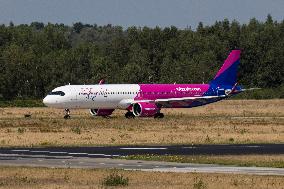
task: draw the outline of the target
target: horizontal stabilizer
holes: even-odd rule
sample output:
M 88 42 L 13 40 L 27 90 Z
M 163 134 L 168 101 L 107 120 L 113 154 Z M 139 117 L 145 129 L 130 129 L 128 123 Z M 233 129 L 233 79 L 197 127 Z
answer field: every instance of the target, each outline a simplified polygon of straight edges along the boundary
M 247 91 L 256 90 L 260 90 L 262 88 L 249 88 L 247 89 L 242 89 L 239 91 Z

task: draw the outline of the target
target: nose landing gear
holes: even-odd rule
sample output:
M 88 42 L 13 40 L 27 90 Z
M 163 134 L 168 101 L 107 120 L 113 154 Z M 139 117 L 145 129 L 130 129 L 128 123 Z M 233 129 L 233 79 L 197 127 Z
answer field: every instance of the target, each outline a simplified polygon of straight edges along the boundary
M 70 110 L 69 109 L 65 109 L 65 112 L 64 119 L 70 119 Z

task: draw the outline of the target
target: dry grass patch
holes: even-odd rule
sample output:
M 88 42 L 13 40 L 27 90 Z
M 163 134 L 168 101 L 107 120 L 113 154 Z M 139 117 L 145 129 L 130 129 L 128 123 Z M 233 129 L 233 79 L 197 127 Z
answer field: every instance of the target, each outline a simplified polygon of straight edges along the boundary
M 245 175 L 223 174 L 190 173 L 168 173 L 152 172 L 130 171 L 116 170 L 116 172 L 129 180 L 128 186 L 120 187 L 115 188 L 135 188 L 139 189 L 150 188 L 161 188 L 182 189 L 186 188 L 193 189 L 203 188 L 214 189 L 222 189 L 233 188 L 238 189 L 249 188 L 258 189 L 281 188 L 284 184 L 284 179 L 280 176 L 263 176 Z M 113 172 L 113 170 L 90 169 L 86 170 L 82 169 L 61 169 L 39 168 L 0 167 L 0 188 L 4 189 L 13 188 L 17 189 L 34 188 L 63 188 L 61 189 L 78 188 L 106 188 L 101 184 L 105 178 Z
M 189 109 L 162 109 L 166 116 L 162 120 L 150 118 L 142 118 L 128 119 L 124 118 L 124 111 L 115 111 L 111 118 L 107 119 L 99 117 L 92 117 L 87 110 L 71 110 L 72 118 L 69 120 L 63 120 L 63 110 L 52 109 L 48 108 L 2 108 L 0 112 L 0 146 L 33 146 L 54 145 L 58 146 L 67 145 L 71 146 L 90 145 L 155 144 L 184 144 L 239 143 L 282 143 L 284 140 L 284 100 L 226 100 L 220 102 L 201 107 Z M 31 118 L 25 118 L 23 114 L 31 114 Z

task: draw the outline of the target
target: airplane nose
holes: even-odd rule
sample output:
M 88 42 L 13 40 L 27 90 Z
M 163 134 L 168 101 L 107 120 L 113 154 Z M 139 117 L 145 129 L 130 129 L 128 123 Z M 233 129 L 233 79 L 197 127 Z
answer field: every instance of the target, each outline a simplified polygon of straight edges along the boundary
M 43 99 L 43 103 L 47 106 L 51 106 L 55 104 L 54 100 L 53 100 L 48 96 L 47 96 Z
M 43 105 L 44 103 L 47 107 L 48 105 L 48 100 L 46 96 L 43 100 Z
M 64 99 L 60 99 L 60 96 L 58 100 L 58 97 L 54 95 L 54 96 L 47 95 L 43 100 L 43 102 L 47 107 L 60 108 L 64 105 Z

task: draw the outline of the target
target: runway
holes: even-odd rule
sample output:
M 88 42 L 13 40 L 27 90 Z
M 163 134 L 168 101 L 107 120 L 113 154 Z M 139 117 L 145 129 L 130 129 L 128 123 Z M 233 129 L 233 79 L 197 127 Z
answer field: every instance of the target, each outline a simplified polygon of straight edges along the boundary
M 129 160 L 115 159 L 117 158 L 129 155 L 147 154 L 166 155 L 197 155 L 204 154 L 222 155 L 231 154 L 235 155 L 248 154 L 284 154 L 284 144 L 249 144 L 245 145 L 191 145 L 169 146 L 122 146 L 100 147 L 63 147 L 29 148 L 0 148 L 0 166 L 22 166 L 45 167 L 74 168 L 116 168 L 128 170 L 154 171 L 167 172 L 189 172 L 226 173 L 245 174 L 268 175 L 284 175 L 284 168 L 279 168 L 244 167 L 227 166 L 208 164 L 199 164 L 179 163 L 167 162 L 145 161 Z
M 61 156 L 86 157 L 98 158 L 127 156 L 132 155 L 141 155 L 145 154 L 162 155 L 233 155 L 256 154 L 284 154 L 284 144 L 231 144 L 227 145 L 194 145 L 156 146 L 112 146 L 90 147 L 50 147 L 28 148 L 0 148 L 0 154 L 7 154 L 30 155 L 44 155 L 48 156 L 52 155 Z

